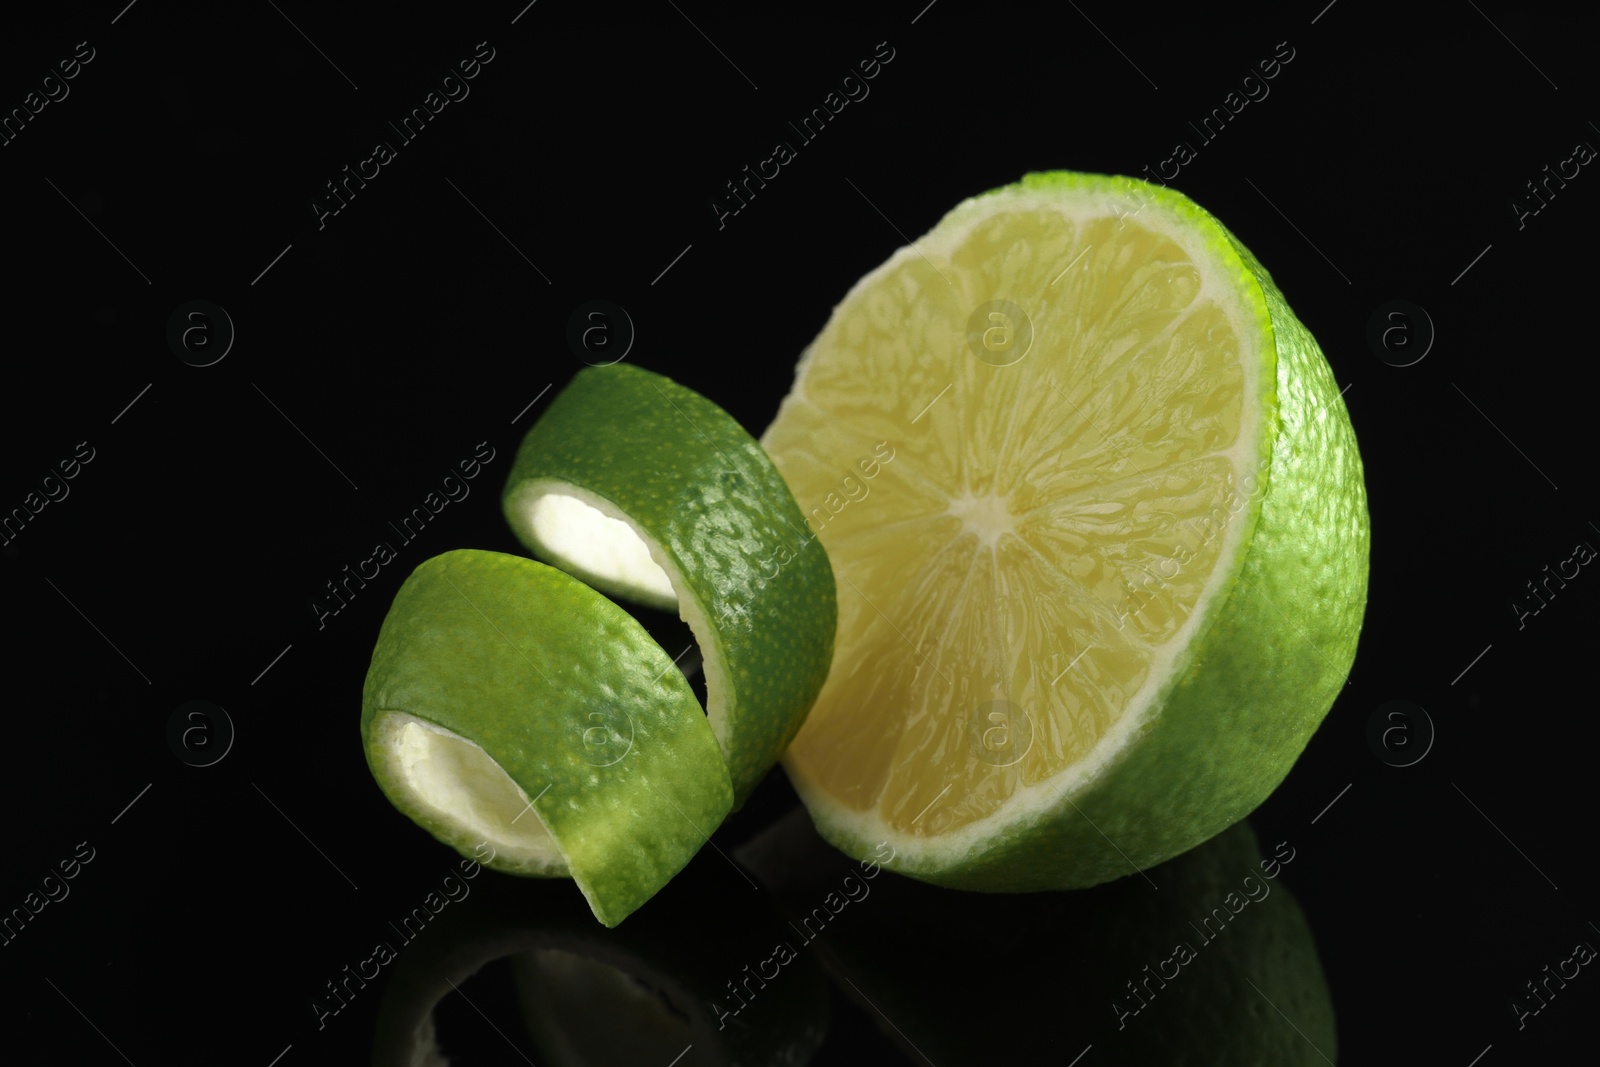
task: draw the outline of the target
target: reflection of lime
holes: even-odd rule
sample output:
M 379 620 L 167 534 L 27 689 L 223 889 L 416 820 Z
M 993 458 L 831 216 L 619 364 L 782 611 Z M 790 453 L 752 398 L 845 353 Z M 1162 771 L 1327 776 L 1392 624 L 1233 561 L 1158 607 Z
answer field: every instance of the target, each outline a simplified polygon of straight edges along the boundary
M 677 609 L 702 648 L 709 717 L 740 804 L 766 774 L 799 728 L 828 670 L 836 619 L 834 581 L 823 546 L 810 534 L 788 488 L 760 446 L 720 407 L 669 379 L 628 364 L 585 369 L 556 397 L 524 440 L 502 497 L 505 514 L 520 539 L 533 553 L 610 595 L 662 609 Z
M 804 509 L 819 509 L 857 459 L 885 440 L 897 455 L 865 497 L 819 529 L 840 585 L 833 669 L 784 763 L 824 836 L 862 858 L 881 840 L 896 849 L 892 869 L 939 884 L 972 889 L 1029 890 L 1093 885 L 1174 856 L 1245 816 L 1282 780 L 1341 689 L 1352 661 L 1366 594 L 1369 532 L 1361 465 L 1349 419 L 1325 359 L 1258 261 L 1214 218 L 1179 193 L 1129 179 L 1055 172 L 963 202 L 914 247 L 901 250 L 849 292 L 799 364 L 794 386 L 762 440 Z M 969 740 L 996 700 L 1022 708 L 1033 736 L 1016 762 Z M 1026 359 L 1004 347 L 1025 336 Z
M 826 846 L 801 811 L 742 846 L 736 855 L 799 920 L 832 890 L 866 887 L 819 931 L 811 947 L 835 976 L 840 989 L 916 1062 L 945 1066 L 1068 1063 L 1092 1044 L 1088 1062 L 1166 1067 L 1323 1067 L 1338 1060 L 1334 1008 L 1309 925 L 1281 878 L 1294 851 L 1283 845 L 1264 861 L 1249 823 L 1240 823 L 1206 843 L 1146 872 L 1158 888 L 1137 877 L 1079 891 L 1015 895 L 960 893 L 884 873 L 864 881 L 863 867 Z M 1187 963 L 1177 964 L 1175 949 L 1182 944 Z
M 693 692 L 670 658 L 631 616 L 599 594 L 559 571 L 520 557 L 480 551 L 453 551 L 422 563 L 400 589 L 380 632 L 363 694 L 362 736 L 369 766 L 391 803 L 442 841 L 496 869 L 522 875 L 572 876 L 602 923 L 613 926 L 648 899 L 690 859 L 731 808 L 731 788 L 723 761 Z

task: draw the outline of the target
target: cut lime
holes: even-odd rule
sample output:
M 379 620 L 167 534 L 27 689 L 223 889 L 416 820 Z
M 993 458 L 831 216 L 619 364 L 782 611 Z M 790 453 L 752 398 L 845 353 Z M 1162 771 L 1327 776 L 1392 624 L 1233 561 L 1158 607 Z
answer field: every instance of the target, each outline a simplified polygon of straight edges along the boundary
M 707 716 L 728 766 L 737 805 L 754 789 L 793 738 L 823 682 L 831 659 L 836 614 L 834 581 L 823 546 L 809 533 L 790 491 L 759 444 L 723 409 L 666 377 L 625 364 L 585 369 L 558 395 L 523 441 L 502 497 L 505 514 L 520 540 L 537 556 L 612 595 L 662 609 L 677 609 L 701 646 L 707 694 Z
M 1178 192 L 1126 178 L 1060 172 L 1035 176 L 960 204 L 913 247 L 902 249 L 853 287 L 799 363 L 793 388 L 762 440 L 826 547 L 839 584 L 838 630 L 832 671 L 784 763 L 824 836 L 852 855 L 868 857 L 881 841 L 895 850 L 894 870 L 952 887 L 1019 891 L 1092 885 L 1168 859 L 1244 817 L 1281 782 L 1343 686 L 1353 658 L 1366 595 L 1369 530 L 1360 458 L 1347 413 L 1326 361 L 1261 264 L 1213 217 Z M 838 507 L 841 484 L 865 490 Z
M 448 845 L 494 869 L 521 875 L 572 876 L 600 922 L 612 927 L 643 903 L 687 863 L 731 809 L 732 792 L 723 759 L 691 688 L 659 645 L 621 608 L 562 572 L 525 558 L 463 549 L 427 560 L 404 582 L 382 626 L 363 691 L 362 740 L 371 772 L 394 806 Z

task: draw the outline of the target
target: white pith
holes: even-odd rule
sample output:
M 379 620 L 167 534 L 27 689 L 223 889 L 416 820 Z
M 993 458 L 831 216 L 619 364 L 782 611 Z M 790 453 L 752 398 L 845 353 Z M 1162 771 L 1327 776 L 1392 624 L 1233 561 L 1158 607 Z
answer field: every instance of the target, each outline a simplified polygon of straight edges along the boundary
M 977 539 L 980 547 L 991 549 L 997 545 L 1002 535 L 1010 533 L 1017 527 L 1016 516 L 1010 510 L 1007 497 L 989 493 L 951 498 L 946 513 L 961 520 L 964 533 L 972 533 Z
M 706 688 L 706 710 L 709 723 L 725 759 L 730 756 L 729 738 L 731 731 L 727 694 L 734 692 L 722 650 L 709 616 L 678 567 L 646 530 L 610 501 L 577 485 L 553 479 L 532 479 L 518 487 L 511 499 L 510 514 L 518 532 L 564 564 L 562 568 L 581 580 L 619 585 L 637 594 L 639 601 L 662 610 L 675 610 L 690 629 L 701 654 L 701 668 Z M 591 552 L 588 563 L 555 549 L 551 537 L 568 544 L 584 536 L 586 531 L 608 537 L 612 546 L 627 546 L 613 555 Z M 544 502 L 554 499 L 570 500 L 577 508 L 561 502 L 552 507 Z M 576 520 L 571 528 L 561 525 L 567 519 Z M 634 546 L 644 554 L 642 564 Z
M 990 814 L 942 834 L 905 833 L 891 828 L 875 803 L 860 812 L 837 800 L 808 778 L 792 757 L 784 763 L 807 806 L 841 831 L 861 841 L 885 842 L 904 857 L 952 857 L 979 850 L 1002 832 L 1024 824 L 1078 796 L 1096 782 L 1150 718 L 1163 691 L 1173 682 L 1196 632 L 1208 623 L 1219 594 L 1235 570 L 1257 500 L 1253 499 L 1226 523 L 1216 560 L 1190 616 L 1167 640 L 1153 647 L 1148 675 L 1117 717 L 1082 758 L 1055 775 L 1029 785 L 1019 781 L 1013 793 Z M 1187 252 L 1202 281 L 1194 304 L 1210 300 L 1222 310 L 1238 339 L 1244 398 L 1239 433 L 1230 447 L 1215 453 L 1230 460 L 1237 485 L 1256 472 L 1265 445 L 1258 401 L 1262 391 L 1262 313 L 1239 296 L 1241 263 L 1221 257 L 1196 230 L 1195 221 L 1154 200 L 1141 208 L 1137 221 L 1167 236 Z M 899 249 L 888 261 L 862 279 L 840 303 L 841 308 L 909 261 L 925 259 L 943 265 L 975 227 L 997 213 L 1016 209 L 1052 211 L 1081 224 L 1096 218 L 1118 217 L 1128 197 L 1119 191 L 1013 189 L 965 202 L 913 247 Z M 976 534 L 980 545 L 991 549 L 1008 535 L 1015 520 L 999 496 L 951 499 L 946 513 L 961 519 L 964 532 Z M 815 352 L 809 346 L 797 364 L 795 386 L 780 408 L 808 404 L 805 381 Z
M 413 807 L 420 808 L 429 826 L 441 826 L 452 843 L 472 851 L 481 843 L 492 848 L 499 865 L 528 873 L 567 876 L 568 864 L 524 791 L 480 745 L 435 724 L 398 711 L 380 711 L 373 724 L 377 750 L 388 764 L 389 781 L 403 790 Z
M 533 497 L 526 502 L 527 521 L 535 538 L 553 555 L 584 571 L 600 575 L 622 586 L 642 591 L 652 598 L 670 602 L 676 595 L 666 573 L 652 558 L 648 545 L 621 516 L 608 513 L 606 502 L 577 490 L 568 492 L 546 492 Z

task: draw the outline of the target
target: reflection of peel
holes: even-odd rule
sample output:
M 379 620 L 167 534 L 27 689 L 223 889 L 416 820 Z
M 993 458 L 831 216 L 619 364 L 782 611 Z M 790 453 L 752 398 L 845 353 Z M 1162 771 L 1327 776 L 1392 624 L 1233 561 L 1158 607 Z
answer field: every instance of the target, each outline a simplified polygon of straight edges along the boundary
M 524 1020 L 546 1062 L 556 1065 L 602 1063 L 652 1063 L 687 1048 L 691 1050 L 676 1061 L 677 1067 L 689 1067 L 716 1062 L 679 1000 L 625 969 L 567 949 L 539 947 L 519 954 L 511 960 Z
M 718 985 L 758 946 L 782 935 L 783 923 L 762 894 L 727 895 L 724 871 L 705 871 L 703 865 L 684 870 L 657 898 L 654 906 L 617 929 L 598 928 L 583 906 L 556 884 L 486 876 L 470 899 L 444 913 L 400 953 L 383 994 L 374 1041 L 374 1067 L 444 1067 L 434 1010 L 487 964 L 510 956 L 520 1001 L 534 1044 L 531 1060 L 541 1065 L 620 1062 L 669 1063 L 692 1045 L 677 1067 L 694 1064 L 803 1065 L 811 1059 L 825 1034 L 829 996 L 822 974 L 811 959 L 793 963 L 746 1014 L 747 1025 L 719 1030 L 709 1006 L 721 990 Z M 499 1018 L 495 1024 L 519 1051 L 528 1048 L 529 1038 Z M 462 996 L 482 1004 L 470 989 Z

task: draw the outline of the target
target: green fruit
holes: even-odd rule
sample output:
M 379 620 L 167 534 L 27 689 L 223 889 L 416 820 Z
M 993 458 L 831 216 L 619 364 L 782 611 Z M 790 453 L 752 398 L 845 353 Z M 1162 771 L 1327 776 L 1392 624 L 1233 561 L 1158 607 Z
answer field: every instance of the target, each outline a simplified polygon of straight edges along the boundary
M 884 842 L 896 852 L 890 868 L 943 886 L 1015 892 L 1089 886 L 1153 865 L 1191 848 L 1246 816 L 1283 780 L 1345 683 L 1355 651 L 1367 590 L 1369 529 L 1361 462 L 1348 415 L 1326 360 L 1265 269 L 1219 221 L 1176 191 L 1125 178 L 1062 172 L 1035 175 L 960 204 L 913 247 L 902 249 L 851 289 L 799 363 L 794 387 L 761 440 L 816 528 L 838 578 L 838 625 L 831 673 L 783 762 L 826 839 L 860 859 Z
M 787 486 L 759 445 L 722 408 L 667 378 L 627 364 L 581 370 L 525 437 L 502 496 L 505 515 L 519 538 L 535 555 L 612 595 L 660 609 L 676 609 L 695 635 L 703 655 L 708 715 L 740 805 L 766 774 L 796 733 L 823 682 L 831 659 L 836 616 L 834 579 L 822 546 L 811 536 Z
M 517 875 L 572 876 L 600 922 L 612 927 L 648 899 L 688 862 L 731 809 L 732 790 L 721 753 L 691 688 L 659 645 L 621 608 L 566 574 L 528 559 L 464 549 L 429 559 L 401 587 L 380 632 L 363 691 L 361 735 L 369 767 L 390 802 L 437 838 L 489 867 Z

